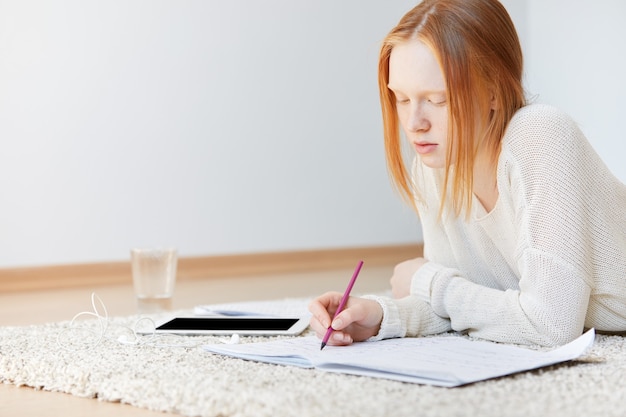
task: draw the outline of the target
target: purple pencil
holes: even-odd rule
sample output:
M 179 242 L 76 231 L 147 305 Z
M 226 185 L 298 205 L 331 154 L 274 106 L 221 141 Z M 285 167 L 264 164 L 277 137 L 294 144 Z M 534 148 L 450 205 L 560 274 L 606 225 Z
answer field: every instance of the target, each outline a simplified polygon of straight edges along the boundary
M 333 317 L 333 319 L 342 311 L 350 295 L 352 289 L 363 264 L 363 261 L 359 261 L 351 279 L 343 295 L 339 305 Z M 330 325 L 322 341 L 320 350 L 322 350 L 326 345 L 331 335 L 334 330 Z

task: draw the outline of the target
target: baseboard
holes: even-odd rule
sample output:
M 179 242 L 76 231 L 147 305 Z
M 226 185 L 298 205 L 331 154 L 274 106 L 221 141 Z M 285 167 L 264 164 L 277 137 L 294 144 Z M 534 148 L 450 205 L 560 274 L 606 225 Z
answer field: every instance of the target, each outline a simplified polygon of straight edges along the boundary
M 194 279 L 207 279 L 219 277 L 277 274 L 299 271 L 311 271 L 353 267 L 359 259 L 370 265 L 382 265 L 393 264 L 422 254 L 422 244 L 409 244 L 389 246 L 327 249 L 316 250 L 196 257 L 183 257 L 178 260 L 178 280 Z M 131 282 L 130 262 L 98 263 L 0 269 L 0 293 L 5 292 L 44 290 L 50 289 L 121 284 L 127 284 Z

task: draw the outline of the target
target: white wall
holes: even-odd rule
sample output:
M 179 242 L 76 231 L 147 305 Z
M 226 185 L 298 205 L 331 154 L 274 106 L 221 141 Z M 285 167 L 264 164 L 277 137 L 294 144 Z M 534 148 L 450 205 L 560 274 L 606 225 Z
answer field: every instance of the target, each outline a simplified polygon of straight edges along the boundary
M 414 2 L 405 0 L 384 1 L 336 0 L 298 1 L 287 0 L 177 1 L 155 0 L 0 0 L 0 267 L 72 263 L 128 259 L 128 248 L 137 245 L 176 245 L 184 256 L 410 243 L 421 239 L 418 221 L 393 192 L 385 169 L 376 83 L 376 64 L 379 41 Z
M 610 169 L 622 182 L 626 183 L 626 167 L 624 163 L 626 135 L 623 125 L 626 108 L 624 101 L 626 94 L 626 27 L 623 22 L 626 18 L 626 2 L 622 0 L 600 0 L 592 2 L 584 0 L 501 0 L 514 20 L 524 49 L 525 67 L 525 85 L 528 95 L 533 101 L 546 103 L 559 107 L 571 115 Z
M 626 136 L 624 125 L 626 113 L 626 48 L 624 44 L 626 37 L 626 3 L 622 0 L 600 0 L 591 2 L 583 0 L 526 0 L 528 4 L 526 51 L 527 87 L 529 94 L 536 95 L 536 101 L 552 104 L 566 111 L 574 118 L 594 147 L 617 177 L 626 184 L 626 167 L 624 163 Z
M 406 243 L 421 240 L 419 223 L 392 191 L 385 170 L 376 84 L 376 58 L 379 40 L 416 1 L 319 0 L 315 1 L 271 0 L 258 1 L 146 0 L 0 0 L 0 267 L 25 266 L 128 259 L 128 248 L 137 245 L 177 245 L 184 256 Z M 518 28 L 526 54 L 527 90 L 571 113 L 618 176 L 626 181 L 626 172 L 618 149 L 626 138 L 618 123 L 625 106 L 617 101 L 626 95 L 624 53 L 620 43 L 626 36 L 621 22 L 626 16 L 622 0 L 602 0 L 591 5 L 580 0 L 503 0 Z

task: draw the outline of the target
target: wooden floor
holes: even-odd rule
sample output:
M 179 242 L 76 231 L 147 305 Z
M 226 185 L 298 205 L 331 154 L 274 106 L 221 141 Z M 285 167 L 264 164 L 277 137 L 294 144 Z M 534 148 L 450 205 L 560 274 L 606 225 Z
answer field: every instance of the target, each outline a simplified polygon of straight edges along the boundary
M 186 280 L 177 283 L 173 309 L 186 309 L 200 304 L 277 299 L 296 297 L 311 297 L 330 290 L 343 292 L 352 273 L 352 269 L 333 270 L 272 275 Z M 91 308 L 90 294 L 95 291 L 106 305 L 110 316 L 125 316 L 136 312 L 134 297 L 130 283 L 125 285 L 41 291 L 15 292 L 0 295 L 0 326 L 26 325 L 69 320 L 77 313 Z M 29 388 L 0 384 L 0 417 L 62 416 L 66 417 L 101 416 L 132 417 L 165 417 L 173 415 L 151 411 L 117 403 L 108 403 L 92 399 L 79 398 L 67 394 L 38 391 Z M 354 295 L 388 290 L 393 265 L 369 267 L 365 265 L 353 290 Z

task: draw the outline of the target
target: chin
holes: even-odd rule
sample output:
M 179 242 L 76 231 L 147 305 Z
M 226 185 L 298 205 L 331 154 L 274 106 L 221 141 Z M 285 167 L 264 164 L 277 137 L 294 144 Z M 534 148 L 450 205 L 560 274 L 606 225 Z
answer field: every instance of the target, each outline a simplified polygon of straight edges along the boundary
M 432 169 L 441 169 L 445 168 L 445 161 L 442 161 L 438 158 L 434 158 L 430 157 L 427 155 L 420 155 L 419 158 L 422 164 Z

